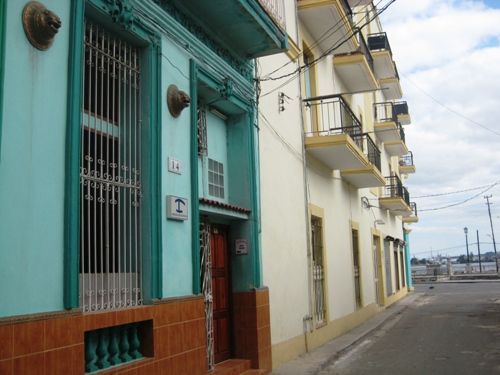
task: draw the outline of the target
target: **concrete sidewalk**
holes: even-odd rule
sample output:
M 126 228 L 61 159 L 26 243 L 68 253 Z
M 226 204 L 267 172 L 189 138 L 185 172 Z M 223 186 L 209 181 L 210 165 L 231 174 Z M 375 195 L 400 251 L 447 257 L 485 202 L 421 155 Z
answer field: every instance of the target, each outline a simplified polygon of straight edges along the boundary
M 364 323 L 345 334 L 336 338 L 320 347 L 293 360 L 272 371 L 270 375 L 312 375 L 317 374 L 337 360 L 341 356 L 346 353 L 370 334 L 375 331 L 392 318 L 401 313 L 411 304 L 424 294 L 413 292 L 407 296 L 376 315 Z

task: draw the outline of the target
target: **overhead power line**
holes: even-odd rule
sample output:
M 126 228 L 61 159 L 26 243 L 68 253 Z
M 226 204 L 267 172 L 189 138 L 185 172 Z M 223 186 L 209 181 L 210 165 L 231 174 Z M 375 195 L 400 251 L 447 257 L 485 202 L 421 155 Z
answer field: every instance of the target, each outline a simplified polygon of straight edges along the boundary
M 262 97 L 266 96 L 280 89 L 292 81 L 300 75 L 301 71 L 305 69 L 313 66 L 339 48 L 358 32 L 361 32 L 361 29 L 370 23 L 388 9 L 389 6 L 393 4 L 396 0 L 389 0 L 389 2 L 381 8 L 375 12 L 375 14 L 359 27 L 358 26 L 360 22 L 354 25 L 353 30 L 350 34 L 343 39 L 337 41 L 333 46 L 318 57 L 307 64 L 301 65 L 293 71 L 278 77 L 270 77 L 263 79 L 259 78 L 255 80 L 260 84 L 260 81 L 279 80 L 286 78 L 290 78 L 278 86 L 263 94 L 261 94 L 261 98 Z
M 466 189 L 453 191 L 449 192 L 432 194 L 416 196 L 412 196 L 412 199 L 426 198 L 430 197 L 434 197 L 450 195 L 457 194 L 465 192 L 483 189 L 492 185 L 493 184 L 487 184 L 489 185 L 484 185 L 476 187 L 468 188 Z
M 490 132 L 500 137 L 500 132 L 498 132 L 472 119 L 455 110 L 442 102 L 427 92 L 418 85 L 407 76 L 403 74 L 400 74 L 409 82 L 416 88 L 432 100 L 450 112 L 466 120 L 471 123 L 484 129 L 485 130 Z
M 420 212 L 435 211 L 449 208 L 461 205 L 481 195 L 500 183 L 500 181 L 498 181 L 493 184 L 489 186 L 485 189 L 474 195 L 462 201 L 454 203 L 439 207 L 422 209 L 419 209 L 418 212 Z

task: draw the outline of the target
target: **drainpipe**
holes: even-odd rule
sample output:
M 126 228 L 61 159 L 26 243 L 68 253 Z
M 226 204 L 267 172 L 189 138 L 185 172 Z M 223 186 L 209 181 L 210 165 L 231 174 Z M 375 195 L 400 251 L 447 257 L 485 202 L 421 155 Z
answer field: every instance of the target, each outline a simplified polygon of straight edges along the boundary
M 314 324 L 313 313 L 312 289 L 313 291 L 312 259 L 311 228 L 309 214 L 309 192 L 307 178 L 307 169 L 305 144 L 304 123 L 304 111 L 302 99 L 302 85 L 299 71 L 298 79 L 300 108 L 301 121 L 300 122 L 301 128 L 302 154 L 303 178 L 304 200 L 304 211 L 306 222 L 306 239 L 307 267 L 308 289 L 308 305 L 309 310 L 307 315 L 303 317 L 303 327 L 305 348 L 306 352 L 309 352 L 309 348 L 307 336 L 308 331 L 312 333 Z M 295 28 L 298 38 L 299 32 L 298 14 L 296 12 L 294 17 L 295 23 Z M 296 67 L 300 68 L 300 59 L 297 59 Z
M 311 226 L 309 214 L 309 191 L 307 177 L 307 168 L 305 144 L 304 123 L 304 113 L 301 82 L 299 73 L 300 111 L 301 117 L 301 128 L 302 152 L 303 179 L 304 197 L 304 211 L 306 222 L 306 235 L 307 245 L 306 249 L 307 255 L 308 291 L 309 313 L 303 318 L 304 336 L 306 352 L 310 351 L 308 348 L 307 331 L 312 332 L 314 323 L 313 316 L 313 302 L 312 298 L 313 282 L 312 265 L 313 267 L 312 253 Z M 309 329 L 307 328 L 309 323 Z

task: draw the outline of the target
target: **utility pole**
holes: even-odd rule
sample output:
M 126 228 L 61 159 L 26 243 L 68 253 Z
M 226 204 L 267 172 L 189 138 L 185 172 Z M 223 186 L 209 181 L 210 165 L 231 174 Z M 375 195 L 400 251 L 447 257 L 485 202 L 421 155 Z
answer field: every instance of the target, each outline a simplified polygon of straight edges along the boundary
M 464 231 L 466 240 L 466 244 L 467 258 L 467 262 L 466 273 L 469 273 L 470 271 L 470 259 L 469 255 L 468 240 L 468 228 L 466 227 L 464 227 Z
M 480 273 L 482 273 L 482 269 L 481 258 L 480 248 L 479 237 L 478 230 L 476 230 L 477 236 L 477 244 L 479 260 Z
M 495 255 L 496 271 L 497 273 L 499 272 L 499 268 L 497 255 L 496 244 L 493 227 L 491 214 L 490 205 L 491 204 L 489 200 L 492 196 L 491 194 L 483 197 L 487 200 L 488 211 L 491 229 L 491 233 L 493 242 L 494 251 Z

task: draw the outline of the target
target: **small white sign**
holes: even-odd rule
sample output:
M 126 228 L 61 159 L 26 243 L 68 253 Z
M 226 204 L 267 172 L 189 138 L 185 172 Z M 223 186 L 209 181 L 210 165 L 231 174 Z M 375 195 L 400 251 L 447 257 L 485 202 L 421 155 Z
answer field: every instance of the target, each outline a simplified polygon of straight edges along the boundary
M 172 157 L 168 157 L 168 171 L 173 173 L 180 174 L 178 175 L 182 174 L 182 166 L 180 161 Z
M 248 253 L 248 241 L 245 239 L 236 239 L 235 242 L 235 251 L 236 255 L 247 255 Z
M 167 198 L 167 218 L 174 220 L 188 220 L 188 199 L 176 196 L 172 196 L 168 195 Z

